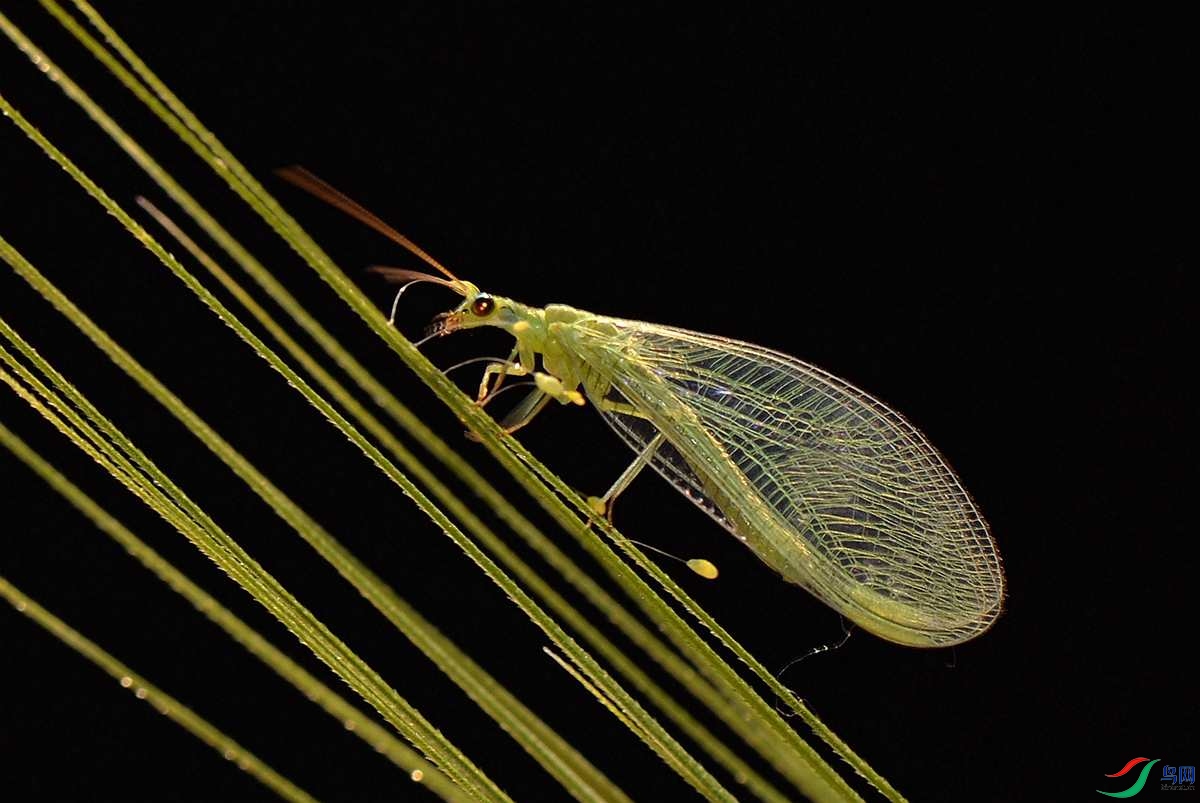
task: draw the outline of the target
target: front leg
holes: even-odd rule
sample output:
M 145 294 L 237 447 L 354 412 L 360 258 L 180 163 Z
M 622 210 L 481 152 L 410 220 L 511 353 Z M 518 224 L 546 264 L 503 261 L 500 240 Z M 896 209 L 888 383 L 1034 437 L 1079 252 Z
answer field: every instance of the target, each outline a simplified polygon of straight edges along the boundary
M 518 376 L 528 375 L 529 370 L 527 366 L 532 366 L 532 356 L 527 363 L 524 355 L 520 354 L 519 347 L 513 349 L 506 361 L 491 363 L 486 366 L 477 393 L 476 403 L 482 406 L 487 398 L 499 388 L 505 376 L 509 375 Z M 494 375 L 498 377 L 495 387 L 491 387 L 491 379 Z
M 535 389 L 499 423 L 507 434 L 512 434 L 526 425 L 552 400 L 556 400 L 563 404 L 571 403 L 582 406 L 586 401 L 580 391 L 567 389 L 559 379 L 541 372 L 533 372 Z M 467 437 L 473 440 L 479 440 L 472 432 L 466 432 Z M 499 363 L 493 365 L 502 368 Z

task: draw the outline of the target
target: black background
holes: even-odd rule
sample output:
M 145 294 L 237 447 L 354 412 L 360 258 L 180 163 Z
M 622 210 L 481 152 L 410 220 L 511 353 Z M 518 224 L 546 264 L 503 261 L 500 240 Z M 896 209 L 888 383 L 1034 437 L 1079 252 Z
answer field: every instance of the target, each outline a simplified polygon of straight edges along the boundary
M 743 10 L 470 10 L 439 4 L 259 3 L 115 4 L 107 19 L 383 306 L 391 293 L 358 269 L 377 262 L 416 266 L 398 247 L 269 177 L 271 168 L 299 162 L 341 187 L 464 276 L 500 294 L 727 335 L 789 352 L 845 377 L 904 411 L 949 458 L 992 522 L 1010 581 L 1007 611 L 989 634 L 951 651 L 908 650 L 857 632 L 842 649 L 801 662 L 783 676 L 832 727 L 912 800 L 1088 800 L 1132 756 L 1195 765 L 1195 555 L 1184 424 L 1196 405 L 1186 388 L 1196 315 L 1178 235 L 1195 210 L 1185 51 L 1165 35 L 1179 21 L 971 15 L 916 17 Z M 2 234 L 331 531 L 638 800 L 687 799 L 693 794 L 541 653 L 545 639 L 409 502 L 8 123 L 0 131 Z M 323 799 L 417 799 L 423 792 L 247 656 L 99 534 L 13 458 L 1 456 L 3 575 Z M 562 798 L 544 773 L 212 459 L 14 276 L 0 272 L 0 314 L 54 360 L 260 560 L 518 800 Z M 0 781 L 10 799 L 263 800 L 269 793 L 18 615 L 1 614 Z M 442 407 L 293 254 L 32 3 L 4 10 L 206 203 L 380 377 L 504 488 L 511 487 Z M 838 616 L 769 571 L 657 477 L 645 476 L 622 498 L 617 522 L 629 536 L 720 563 L 722 579 L 710 584 L 677 570 L 680 582 L 770 668 L 841 637 Z M 150 542 L 302 662 L 316 664 L 269 616 L 6 392 L 0 417 Z M 0 91 L 122 203 L 158 190 L 11 46 L 0 47 Z M 631 457 L 595 414 L 552 408 L 520 438 L 578 488 L 601 492 Z M 509 349 L 500 332 L 443 340 L 426 350 L 439 365 Z M 454 300 L 438 289 L 419 289 L 405 301 L 399 323 L 411 335 Z

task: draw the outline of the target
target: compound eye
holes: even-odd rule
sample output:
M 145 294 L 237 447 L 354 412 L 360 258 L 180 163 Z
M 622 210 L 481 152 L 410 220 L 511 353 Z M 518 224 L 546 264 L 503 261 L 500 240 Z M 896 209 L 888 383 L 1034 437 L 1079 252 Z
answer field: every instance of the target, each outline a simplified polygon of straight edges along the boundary
M 471 310 L 474 315 L 478 317 L 485 317 L 491 314 L 495 308 L 495 302 L 492 297 L 485 295 L 479 295 L 471 302 Z

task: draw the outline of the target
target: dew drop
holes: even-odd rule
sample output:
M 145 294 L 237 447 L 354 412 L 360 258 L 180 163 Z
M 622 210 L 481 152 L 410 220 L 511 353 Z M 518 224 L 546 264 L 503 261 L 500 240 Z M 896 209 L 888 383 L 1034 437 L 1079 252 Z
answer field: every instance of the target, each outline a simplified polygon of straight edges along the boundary
M 424 775 L 423 771 L 419 769 L 416 769 L 411 772 L 411 779 L 415 782 L 422 782 Z
M 119 681 L 120 685 L 124 688 L 129 688 L 132 686 L 133 680 L 130 676 L 122 676 Z

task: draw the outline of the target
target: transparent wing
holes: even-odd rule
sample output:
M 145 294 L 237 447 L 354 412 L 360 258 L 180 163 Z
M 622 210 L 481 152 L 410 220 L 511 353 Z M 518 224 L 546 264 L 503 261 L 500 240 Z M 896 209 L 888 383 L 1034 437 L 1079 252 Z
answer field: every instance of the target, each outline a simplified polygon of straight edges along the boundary
M 985 630 L 1000 613 L 1004 582 L 998 554 L 980 511 L 943 458 L 914 426 L 881 402 L 827 372 L 780 353 L 728 339 L 637 322 L 600 318 L 577 327 L 571 342 L 585 363 L 597 367 L 584 381 L 590 396 L 627 401 L 641 416 L 602 410 L 604 417 L 633 449 L 641 451 L 658 430 L 670 441 L 654 456 L 653 467 L 789 579 L 801 584 L 872 632 L 903 644 L 940 645 L 962 642 Z

